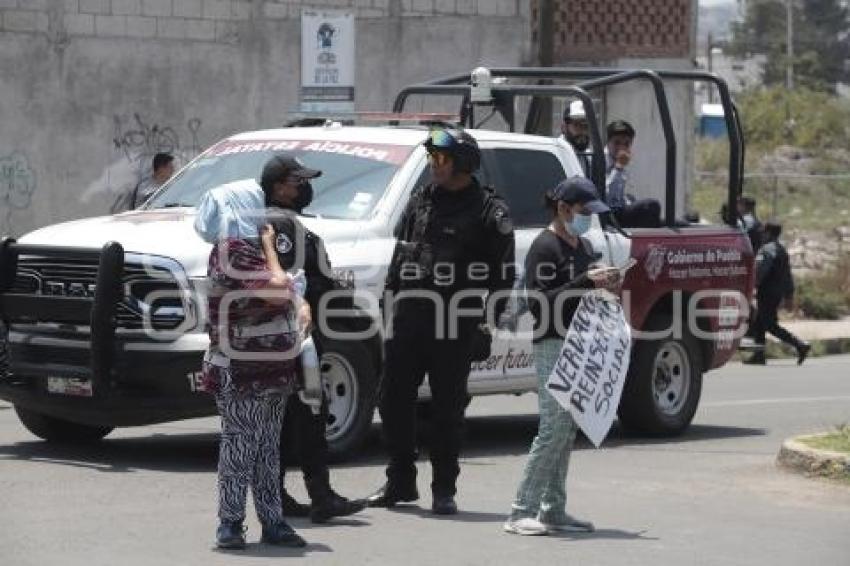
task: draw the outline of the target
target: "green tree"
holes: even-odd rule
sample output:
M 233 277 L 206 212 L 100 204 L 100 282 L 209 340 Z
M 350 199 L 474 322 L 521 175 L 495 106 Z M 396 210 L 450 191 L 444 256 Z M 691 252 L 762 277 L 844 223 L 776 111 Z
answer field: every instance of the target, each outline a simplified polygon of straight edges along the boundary
M 850 13 L 843 0 L 793 0 L 793 64 L 795 83 L 817 90 L 835 91 L 836 83 L 846 80 L 848 76 L 844 63 L 850 56 Z M 786 0 L 748 0 L 743 21 L 732 23 L 732 38 L 728 47 L 730 53 L 740 56 L 763 54 L 767 58 L 763 71 L 763 82 L 768 85 L 785 83 L 787 52 L 787 23 Z
M 789 94 L 781 85 L 776 87 L 750 89 L 738 95 L 737 100 L 743 122 L 744 136 L 749 148 L 756 152 L 769 151 L 781 145 L 792 144 L 802 148 L 821 152 L 830 149 L 850 147 L 850 104 L 845 100 L 822 91 L 816 92 L 801 86 Z M 791 138 L 785 124 L 789 118 L 796 124 Z

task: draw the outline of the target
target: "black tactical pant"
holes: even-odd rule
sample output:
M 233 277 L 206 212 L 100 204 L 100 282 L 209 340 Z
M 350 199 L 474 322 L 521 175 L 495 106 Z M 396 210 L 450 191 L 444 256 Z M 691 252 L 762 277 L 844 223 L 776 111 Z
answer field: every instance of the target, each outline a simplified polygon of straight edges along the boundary
M 308 494 L 313 502 L 320 501 L 331 494 L 328 463 L 328 448 L 325 432 L 327 417 L 327 403 L 323 402 L 320 414 L 314 415 L 310 407 L 302 402 L 296 393 L 289 397 L 283 423 L 283 432 L 281 436 L 281 464 L 280 469 L 281 483 L 283 487 L 286 466 L 291 465 L 296 461 L 300 464 Z
M 764 296 L 759 293 L 758 300 L 757 311 L 753 334 L 754 342 L 759 345 L 764 345 L 766 336 L 768 332 L 778 338 L 782 341 L 799 349 L 803 343 L 796 337 L 778 323 L 778 310 L 782 301 L 782 297 L 768 296 Z
M 453 496 L 456 492 L 456 480 L 460 471 L 458 460 L 463 430 L 465 408 L 468 402 L 467 383 L 471 362 L 470 335 L 477 322 L 470 318 L 458 319 L 458 331 L 453 339 L 448 333 L 451 314 L 445 307 L 441 309 L 445 315 L 443 338 L 437 338 L 436 306 L 428 299 L 402 300 L 393 318 L 393 336 L 385 342 L 385 364 L 379 407 L 390 460 L 386 473 L 390 484 L 403 487 L 416 483 L 416 414 L 417 392 L 427 372 L 432 397 L 431 406 L 431 437 L 429 451 L 433 471 L 432 492 L 438 496 Z

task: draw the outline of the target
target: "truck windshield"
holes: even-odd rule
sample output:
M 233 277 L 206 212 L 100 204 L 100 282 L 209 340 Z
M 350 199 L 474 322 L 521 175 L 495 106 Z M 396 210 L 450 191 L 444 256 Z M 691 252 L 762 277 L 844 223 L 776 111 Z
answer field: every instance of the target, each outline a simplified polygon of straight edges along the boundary
M 265 162 L 276 153 L 287 152 L 301 159 L 307 167 L 322 170 L 322 176 L 312 180 L 314 198 L 310 206 L 303 211 L 304 215 L 356 220 L 370 216 L 376 204 L 382 197 L 396 172 L 415 146 L 401 145 L 303 140 L 226 140 L 209 149 L 193 161 L 176 177 L 163 186 L 143 208 L 150 209 L 184 206 L 197 206 L 206 191 L 223 184 L 245 179 L 258 179 Z

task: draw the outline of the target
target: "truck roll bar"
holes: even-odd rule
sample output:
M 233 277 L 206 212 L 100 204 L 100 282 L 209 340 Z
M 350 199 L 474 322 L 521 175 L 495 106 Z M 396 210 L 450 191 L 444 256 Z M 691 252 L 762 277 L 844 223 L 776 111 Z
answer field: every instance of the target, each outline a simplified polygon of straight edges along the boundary
M 496 67 L 488 69 L 493 77 L 545 80 L 564 79 L 579 81 L 574 85 L 588 91 L 634 80 L 646 80 L 651 83 L 659 110 L 666 144 L 666 173 L 665 224 L 671 226 L 675 224 L 675 200 L 676 146 L 669 106 L 664 88 L 664 80 L 680 80 L 710 82 L 718 88 L 725 118 L 730 147 L 729 166 L 728 206 L 733 211 L 736 199 L 742 193 L 744 145 L 739 114 L 731 98 L 727 83 L 715 74 L 701 71 L 655 70 L 627 70 L 611 68 L 514 67 Z M 457 94 L 463 96 L 462 110 L 469 106 L 471 75 L 463 73 L 443 77 L 403 89 L 395 100 L 394 111 L 402 111 L 407 98 L 411 94 Z M 522 94 L 536 96 L 565 96 L 559 85 L 510 85 L 493 83 L 493 104 L 502 105 L 507 101 L 512 102 L 515 95 Z M 593 164 L 597 159 L 596 155 L 599 124 L 588 119 L 594 146 L 591 169 L 591 178 L 603 194 L 605 188 Z M 514 131 L 512 104 L 510 111 L 502 111 L 510 127 Z M 451 89 L 429 91 L 424 87 L 462 87 L 456 91 Z M 593 105 L 582 99 L 586 113 Z M 461 112 L 462 116 L 469 116 L 468 112 Z M 556 90 L 545 90 L 553 86 Z
M 503 92 L 511 96 L 536 96 L 540 95 L 555 96 L 573 96 L 582 101 L 585 106 L 587 115 L 590 121 L 595 123 L 597 116 L 592 104 L 592 99 L 586 90 L 580 86 L 552 85 L 515 85 L 510 87 L 494 86 L 493 91 L 496 96 Z M 401 112 L 407 99 L 410 95 L 423 94 L 468 96 L 468 86 L 420 84 L 406 87 L 398 94 L 393 107 L 393 112 Z M 591 178 L 595 184 L 604 186 L 604 156 L 601 149 L 602 145 L 601 136 L 598 128 L 591 128 L 591 139 L 594 149 L 591 164 Z

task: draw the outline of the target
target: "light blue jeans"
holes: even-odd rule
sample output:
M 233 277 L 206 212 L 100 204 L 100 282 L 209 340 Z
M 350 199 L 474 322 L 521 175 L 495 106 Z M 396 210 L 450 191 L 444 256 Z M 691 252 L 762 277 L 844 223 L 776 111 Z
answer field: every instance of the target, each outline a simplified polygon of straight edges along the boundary
M 511 519 L 536 517 L 545 523 L 566 523 L 566 495 L 565 484 L 571 453 L 578 427 L 568 411 L 562 407 L 545 386 L 563 343 L 561 339 L 553 338 L 534 344 L 534 356 L 538 381 L 539 423 L 538 433 L 533 441 L 523 475 L 512 506 Z

